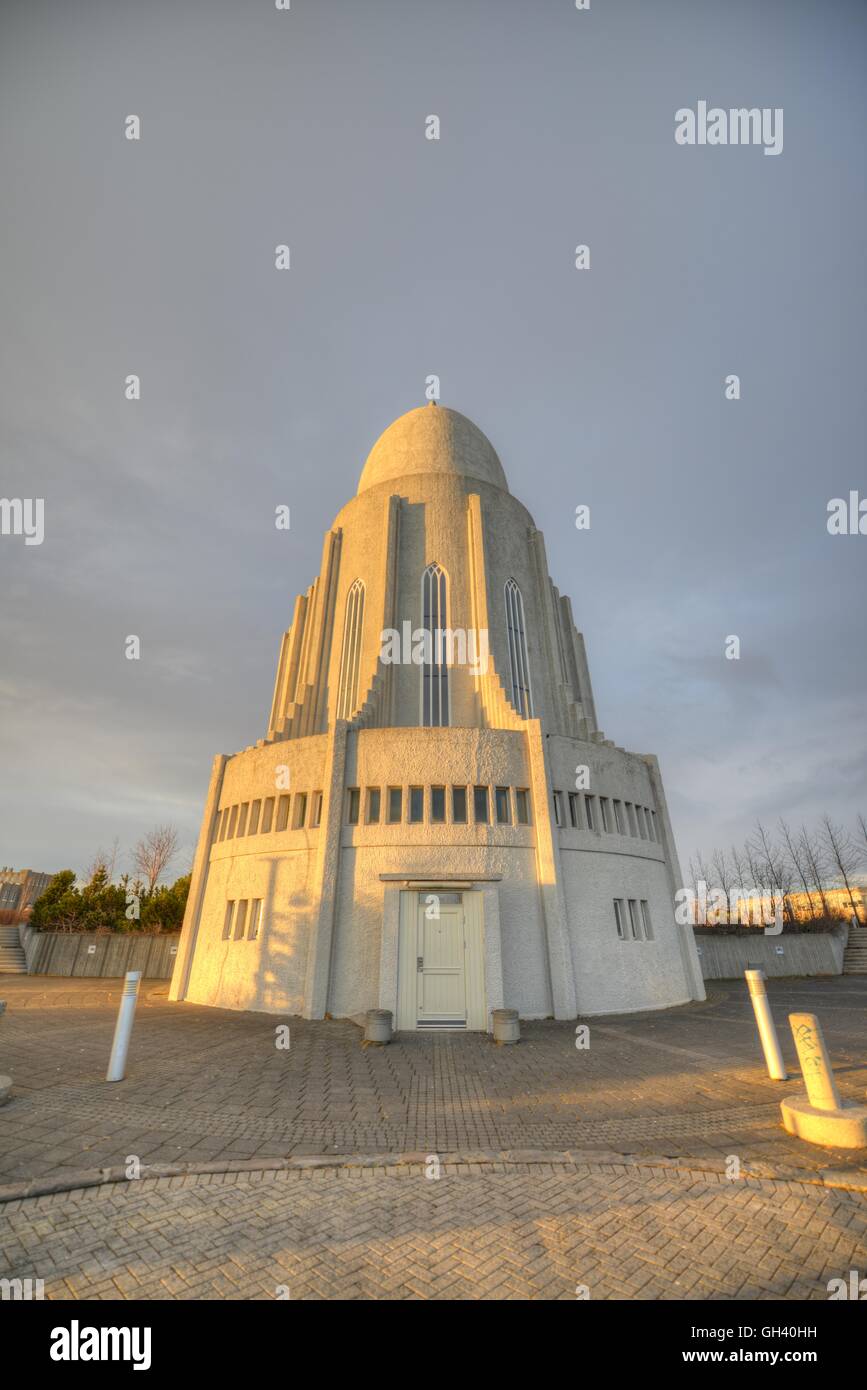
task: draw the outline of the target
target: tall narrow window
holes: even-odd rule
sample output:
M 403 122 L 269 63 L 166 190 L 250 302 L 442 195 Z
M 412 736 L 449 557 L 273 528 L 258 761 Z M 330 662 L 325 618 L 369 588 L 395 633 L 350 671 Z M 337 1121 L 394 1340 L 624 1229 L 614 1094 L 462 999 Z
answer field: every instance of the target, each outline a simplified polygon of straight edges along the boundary
M 362 581 L 357 579 L 352 585 L 347 596 L 339 679 L 336 718 L 349 720 L 355 712 L 357 704 L 363 623 L 365 590 Z
M 432 563 L 424 572 L 422 579 L 422 626 L 429 644 L 421 670 L 421 724 L 425 727 L 448 726 L 449 720 L 448 667 L 443 635 L 447 627 L 447 581 L 445 573 L 437 563 Z
M 505 587 L 505 600 L 511 683 L 511 697 L 514 708 L 524 718 L 531 718 L 533 713 L 532 695 L 524 623 L 524 612 L 521 592 L 515 580 L 510 578 Z

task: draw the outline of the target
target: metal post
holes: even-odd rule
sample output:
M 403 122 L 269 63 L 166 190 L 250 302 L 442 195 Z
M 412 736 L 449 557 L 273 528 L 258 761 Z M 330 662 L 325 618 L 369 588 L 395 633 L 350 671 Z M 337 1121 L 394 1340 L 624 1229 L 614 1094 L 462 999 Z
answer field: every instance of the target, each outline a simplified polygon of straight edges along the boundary
M 789 1020 L 798 1055 L 810 1105 L 820 1110 L 838 1111 L 842 1108 L 821 1026 L 817 1016 L 805 1013 L 789 1014 Z
M 767 997 L 764 972 L 759 969 L 747 969 L 745 975 L 749 990 L 769 1077 L 774 1080 L 787 1080 L 787 1075 L 774 1022 Z
M 125 976 L 125 981 L 117 1018 L 110 1060 L 106 1077 L 106 1081 L 120 1081 L 124 1079 L 127 1056 L 134 1018 L 139 986 L 142 976 L 142 971 L 128 971 Z

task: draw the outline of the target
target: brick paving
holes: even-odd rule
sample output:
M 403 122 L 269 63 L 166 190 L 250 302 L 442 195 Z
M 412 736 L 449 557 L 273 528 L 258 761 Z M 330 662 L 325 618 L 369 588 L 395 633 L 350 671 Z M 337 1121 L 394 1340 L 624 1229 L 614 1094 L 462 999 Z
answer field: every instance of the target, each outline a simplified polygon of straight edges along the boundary
M 525 1022 L 519 1047 L 497 1048 L 483 1035 L 403 1035 L 387 1048 L 366 1048 L 354 1023 L 241 1014 L 168 1004 L 165 984 L 150 984 L 139 1004 L 126 1082 L 103 1082 L 120 988 L 105 982 L 9 978 L 0 981 L 8 1009 L 0 1024 L 0 1069 L 14 1077 L 12 1100 L 0 1110 L 0 1182 L 74 1180 L 82 1171 L 119 1166 L 134 1154 L 144 1165 L 187 1164 L 190 1176 L 85 1188 L 0 1206 L 0 1219 L 15 1224 L 0 1276 L 45 1278 L 50 1297 L 266 1298 L 284 1283 L 293 1297 L 564 1298 L 586 1283 L 593 1297 L 827 1298 L 826 1280 L 865 1266 L 864 1195 L 806 1182 L 829 1168 L 854 1186 L 867 1180 L 864 1153 L 817 1149 L 786 1136 L 779 1123 L 779 1098 L 801 1089 L 785 1013 L 813 1008 L 821 1017 L 843 1096 L 863 1101 L 867 1079 L 863 1053 L 867 977 L 818 981 L 770 981 L 769 991 L 793 1081 L 773 1084 L 764 1074 L 748 1000 L 740 982 L 717 984 L 708 1002 L 658 1014 L 590 1020 L 590 1049 L 575 1049 L 573 1024 Z M 436 1182 L 414 1164 L 195 1175 L 198 1168 L 276 1163 L 308 1154 L 487 1153 L 530 1149 L 551 1154 L 552 1164 L 459 1163 Z M 703 1168 L 737 1155 L 747 1173 L 806 1181 L 727 1180 Z M 676 1155 L 681 1169 L 617 1164 L 618 1155 Z M 275 1027 L 289 1023 L 291 1049 L 275 1047 Z M 566 1164 L 557 1155 L 578 1150 L 582 1160 Z
M 743 1181 L 614 1165 L 520 1164 L 481 1174 L 470 1165 L 444 1168 L 438 1181 L 425 1176 L 424 1167 L 337 1169 L 143 1180 L 8 1204 L 3 1276 L 43 1278 L 47 1299 L 485 1299 L 576 1299 L 579 1284 L 592 1299 L 828 1299 L 828 1281 L 867 1263 L 867 1211 L 863 1198 L 792 1182 Z

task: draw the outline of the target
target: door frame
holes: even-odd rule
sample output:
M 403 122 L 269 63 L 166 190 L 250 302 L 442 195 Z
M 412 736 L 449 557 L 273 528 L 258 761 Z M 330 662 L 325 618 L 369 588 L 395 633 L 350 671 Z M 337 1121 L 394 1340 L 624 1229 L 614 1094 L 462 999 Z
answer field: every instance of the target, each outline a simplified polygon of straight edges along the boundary
M 467 1006 L 466 1023 L 453 1025 L 454 1031 L 488 1031 L 488 1016 L 486 990 L 483 895 L 476 891 L 448 884 L 434 884 L 400 891 L 399 910 L 397 965 L 396 1029 L 400 1031 L 418 1031 L 418 971 L 417 967 L 419 915 L 425 906 L 425 897 L 438 891 L 460 894 L 463 913 L 464 947 L 464 981 Z M 448 1025 L 443 1024 L 442 1031 L 448 1030 Z

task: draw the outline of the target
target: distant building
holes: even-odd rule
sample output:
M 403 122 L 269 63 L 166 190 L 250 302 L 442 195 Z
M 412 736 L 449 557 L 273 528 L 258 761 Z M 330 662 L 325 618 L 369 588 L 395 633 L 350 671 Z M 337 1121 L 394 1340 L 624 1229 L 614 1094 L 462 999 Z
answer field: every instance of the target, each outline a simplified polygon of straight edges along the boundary
M 46 889 L 54 874 L 30 869 L 14 870 L 7 867 L 0 870 L 0 910 L 22 911 L 33 905 Z

